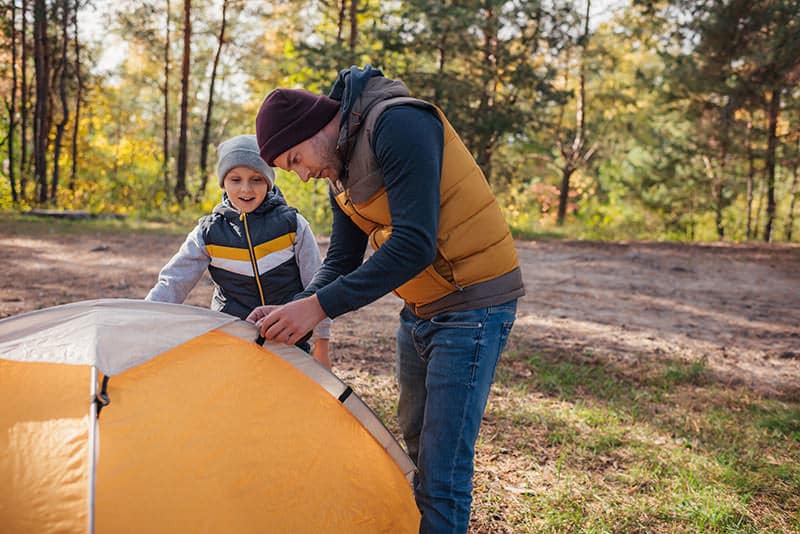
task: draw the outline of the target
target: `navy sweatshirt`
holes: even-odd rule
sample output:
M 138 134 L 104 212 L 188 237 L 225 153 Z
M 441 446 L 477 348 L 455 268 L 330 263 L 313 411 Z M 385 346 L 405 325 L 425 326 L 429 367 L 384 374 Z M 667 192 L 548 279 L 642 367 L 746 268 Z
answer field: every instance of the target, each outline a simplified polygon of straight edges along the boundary
M 330 244 L 323 265 L 305 291 L 294 298 L 301 298 L 316 293 L 321 306 L 329 318 L 334 318 L 367 305 L 400 286 L 415 276 L 433 262 L 436 256 L 440 197 L 440 182 L 443 148 L 443 125 L 434 112 L 408 105 L 390 107 L 379 118 L 375 129 L 372 146 L 384 176 L 392 223 L 392 234 L 388 241 L 362 264 L 369 237 L 339 208 L 334 198 L 330 198 L 333 214 L 333 219 Z

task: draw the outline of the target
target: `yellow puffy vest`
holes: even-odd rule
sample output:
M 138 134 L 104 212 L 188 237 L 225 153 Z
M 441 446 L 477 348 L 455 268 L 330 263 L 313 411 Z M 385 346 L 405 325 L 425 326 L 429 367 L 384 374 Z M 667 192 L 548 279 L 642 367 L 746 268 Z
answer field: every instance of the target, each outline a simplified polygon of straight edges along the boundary
M 368 235 L 370 244 L 376 250 L 390 238 L 392 229 L 388 198 L 380 171 L 371 148 L 369 138 L 379 115 L 387 108 L 394 105 L 411 104 L 435 109 L 444 126 L 443 161 L 440 182 L 440 208 L 437 255 L 435 261 L 415 277 L 396 289 L 395 294 L 402 298 L 414 309 L 426 306 L 454 293 L 469 287 L 499 278 L 519 268 L 519 262 L 510 231 L 482 171 L 440 109 L 422 101 L 406 97 L 385 100 L 370 108 L 366 117 L 362 117 L 362 128 L 353 154 L 348 162 L 349 173 L 346 186 L 342 187 L 341 183 L 332 186 L 337 203 L 346 215 Z M 519 274 L 515 273 L 512 284 L 520 286 L 502 289 L 516 297 L 523 292 Z

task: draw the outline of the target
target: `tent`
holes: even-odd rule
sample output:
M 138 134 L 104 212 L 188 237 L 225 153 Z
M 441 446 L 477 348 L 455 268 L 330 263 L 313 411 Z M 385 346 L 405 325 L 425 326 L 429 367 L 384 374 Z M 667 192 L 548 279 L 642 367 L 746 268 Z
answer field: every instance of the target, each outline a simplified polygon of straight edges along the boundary
M 271 532 L 290 533 L 417 532 L 419 517 L 410 484 L 414 465 L 381 422 L 350 388 L 296 347 L 258 342 L 254 326 L 225 314 L 189 306 L 120 299 L 102 299 L 54 307 L 0 320 L 0 523 L 1 532 Z

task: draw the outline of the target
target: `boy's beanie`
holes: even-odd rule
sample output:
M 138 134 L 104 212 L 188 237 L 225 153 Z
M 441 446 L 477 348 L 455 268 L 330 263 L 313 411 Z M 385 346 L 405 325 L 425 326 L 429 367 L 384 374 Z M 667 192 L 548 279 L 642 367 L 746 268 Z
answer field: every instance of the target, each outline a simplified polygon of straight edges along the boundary
M 266 98 L 260 108 L 256 118 L 256 132 L 261 156 L 269 165 L 274 165 L 274 159 L 287 150 L 313 136 L 332 120 L 340 108 L 340 102 L 323 95 L 317 95 L 305 90 L 283 89 L 275 89 Z
M 275 176 L 272 168 L 266 164 L 259 154 L 258 145 L 255 135 L 241 135 L 228 139 L 218 145 L 217 150 L 218 158 L 217 171 L 220 188 L 224 186 L 224 178 L 231 169 L 241 166 L 250 168 L 262 174 L 267 180 L 271 189 L 274 183 Z

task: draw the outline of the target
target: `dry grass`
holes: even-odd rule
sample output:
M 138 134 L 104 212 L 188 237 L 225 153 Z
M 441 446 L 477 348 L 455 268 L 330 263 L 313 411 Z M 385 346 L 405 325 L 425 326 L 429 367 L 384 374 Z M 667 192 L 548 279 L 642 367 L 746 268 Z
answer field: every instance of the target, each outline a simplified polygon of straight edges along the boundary
M 627 365 L 588 354 L 540 353 L 521 335 L 515 335 L 502 361 L 476 450 L 472 533 L 566 532 L 800 532 L 800 401 L 766 397 L 743 387 L 731 387 L 716 380 L 701 358 L 694 361 L 635 360 Z M 336 372 L 360 393 L 397 435 L 395 416 L 396 386 L 389 365 L 380 373 L 365 373 L 340 362 Z M 387 362 L 392 358 L 385 341 L 379 344 Z

